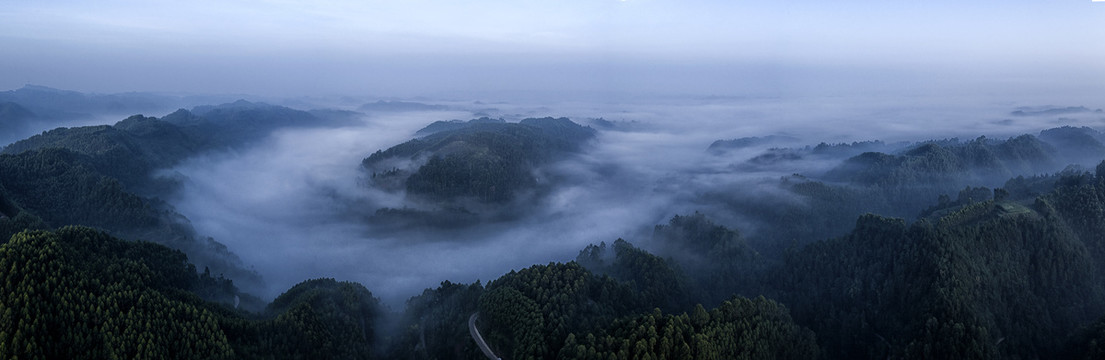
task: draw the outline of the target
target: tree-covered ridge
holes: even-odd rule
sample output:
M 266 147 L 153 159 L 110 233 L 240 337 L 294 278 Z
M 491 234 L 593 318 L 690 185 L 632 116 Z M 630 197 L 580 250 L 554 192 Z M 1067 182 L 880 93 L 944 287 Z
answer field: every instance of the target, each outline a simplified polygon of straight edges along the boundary
M 786 135 L 769 135 L 760 137 L 756 136 L 738 138 L 734 139 L 716 140 L 707 147 L 707 152 L 716 156 L 729 156 L 733 150 L 751 149 L 769 147 L 769 151 L 773 150 L 793 154 L 798 158 L 810 156 L 826 158 L 844 158 L 857 155 L 866 152 L 877 152 L 892 153 L 910 144 L 901 142 L 888 144 L 880 140 L 856 141 L 849 143 L 832 143 L 822 142 L 814 146 L 794 147 L 782 147 L 786 145 L 792 145 L 802 140 Z
M 1065 172 L 1058 175 L 1049 183 L 1054 183 L 1054 190 L 1047 193 L 1041 197 L 1042 203 L 1053 213 L 1064 222 L 1081 241 L 1094 260 L 1096 268 L 1100 271 L 1105 271 L 1105 160 L 1096 167 L 1096 175 L 1089 172 Z
M 657 309 L 647 315 L 620 319 L 596 334 L 570 334 L 557 357 L 561 359 L 814 359 L 820 358 L 820 351 L 813 332 L 794 323 L 784 306 L 762 297 L 753 298 L 733 297 L 714 309 L 707 311 L 699 304 L 689 315 L 685 312 L 678 315 L 664 314 Z
M 113 126 L 109 125 L 54 129 L 14 143 L 5 148 L 3 153 L 13 155 L 35 150 L 64 149 L 87 156 L 88 164 L 98 171 L 120 181 L 129 188 L 150 192 L 155 183 L 150 176 L 154 170 L 171 166 L 201 150 L 202 146 L 198 139 L 186 134 L 176 126 L 155 118 L 136 115 L 119 122 Z
M 696 278 L 707 289 L 738 294 L 746 285 L 782 300 L 793 311 L 796 323 L 812 328 L 831 358 L 930 358 L 934 357 L 979 358 L 1050 358 L 1067 351 L 1066 337 L 1105 311 L 1098 267 L 1101 257 L 1073 228 L 1093 227 L 1092 222 L 1067 220 L 1052 204 L 1060 198 L 1085 204 L 1061 206 L 1079 214 L 1092 214 L 1100 196 L 1087 196 L 1084 192 L 1094 190 L 1099 179 L 1087 173 L 1057 175 L 1053 192 L 1038 199 L 1014 195 L 1003 189 L 968 188 L 925 219 L 909 226 L 905 221 L 870 215 L 859 218 L 849 236 L 818 242 L 788 252 L 784 262 L 765 271 L 744 273 L 745 284 L 734 286 L 718 279 Z M 675 266 L 693 266 L 703 258 L 686 258 L 671 264 L 619 241 L 622 254 L 610 255 L 604 246 L 590 246 L 581 253 L 579 261 L 612 274 L 623 270 L 621 278 L 661 278 Z M 652 335 L 639 323 L 619 334 L 636 331 L 644 342 L 573 338 L 579 345 L 569 358 L 606 351 L 636 354 L 634 348 L 651 349 L 646 353 L 672 355 L 670 346 L 649 347 L 667 335 Z M 701 229 L 676 236 L 687 241 L 711 233 L 727 233 L 697 215 L 676 217 L 669 226 Z M 636 259 L 635 264 L 652 263 L 653 272 L 622 259 Z M 682 224 L 691 219 L 705 227 Z M 647 300 L 647 292 L 636 296 Z
M 735 190 L 718 189 L 703 197 L 709 202 L 719 203 L 761 229 L 748 242 L 769 258 L 776 258 L 788 248 L 848 233 L 855 218 L 867 213 L 913 219 L 946 202 L 967 187 L 1000 187 L 1011 178 L 1023 179 L 1006 186 L 1010 192 L 1031 191 L 1041 194 L 1050 190 L 1049 186 L 1026 177 L 1052 173 L 1062 169 L 1067 160 L 1056 149 L 1061 147 L 1043 141 L 1033 135 L 1023 135 L 1003 140 L 997 140 L 981 137 L 966 142 L 955 139 L 935 140 L 903 145 L 901 151 L 881 152 L 865 152 L 843 160 L 839 165 L 824 173 L 816 171 L 785 176 L 774 182 L 764 181 L 757 185 L 772 190 L 764 194 Z M 832 145 L 801 150 L 802 156 L 828 156 L 819 159 L 832 162 Z M 812 155 L 819 151 L 829 155 Z
M 142 198 L 125 191 L 119 181 L 95 171 L 96 165 L 92 157 L 57 148 L 50 148 L 40 151 L 25 152 L 18 155 L 0 155 L 0 179 L 6 199 L 22 208 L 44 219 L 46 223 L 56 227 L 76 224 L 116 230 L 153 227 L 157 226 L 159 214 Z
M 1042 200 L 1029 207 L 989 200 L 965 205 L 934 222 L 924 220 L 907 226 L 904 221 L 869 215 L 858 220 L 855 231 L 846 237 L 815 243 L 788 257 L 778 272 L 782 277 L 769 281 L 780 285 L 780 299 L 792 307 L 797 322 L 811 326 L 833 358 L 923 357 L 993 358 L 1014 356 L 1051 357 L 1060 350 L 1062 338 L 1054 334 L 1069 334 L 1087 320 L 1101 315 L 1105 308 L 1099 274 L 1085 245 Z
M 1088 164 L 1099 161 L 1105 156 L 1105 134 L 1088 127 L 1078 127 L 1065 126 L 1044 130 L 1039 135 L 1040 139 L 1054 145 L 1057 149 L 1059 155 L 1071 163 Z
M 46 229 L 48 226 L 41 218 L 24 209 L 11 199 L 2 183 L 0 183 L 0 240 L 5 241 L 15 234 L 25 230 L 33 230 Z
M 604 242 L 597 245 L 589 245 L 579 253 L 575 261 L 596 274 L 607 275 L 630 286 L 642 302 L 669 312 L 676 312 L 690 308 L 702 295 L 694 282 L 674 263 L 640 249 L 622 239 L 618 239 L 610 247 Z
M 40 231 L 20 233 L 0 247 L 0 266 L 3 270 L 0 297 L 0 357 L 13 359 L 128 358 L 228 358 L 305 359 L 331 358 L 358 359 L 374 358 L 380 350 L 376 345 L 376 328 L 381 310 L 377 300 L 362 285 L 325 279 L 305 281 L 276 299 L 265 314 L 251 314 L 202 300 L 195 294 L 216 291 L 237 291 L 229 281 L 198 273 L 183 253 L 152 243 L 123 241 L 89 228 L 69 227 L 54 232 Z
M 632 289 L 606 276 L 596 276 L 575 262 L 563 264 L 536 265 L 518 272 L 513 271 L 488 284 L 486 291 L 480 299 L 481 331 L 498 355 L 514 359 L 533 358 L 537 359 L 554 358 L 570 333 L 590 331 L 621 317 L 642 312 L 646 309 L 634 295 Z
M 315 279 L 301 282 L 278 297 L 269 305 L 265 312 L 275 317 L 262 327 L 260 339 L 262 346 L 250 349 L 258 357 L 270 357 L 278 353 L 280 357 L 299 359 L 339 358 L 348 359 L 365 359 L 374 357 L 380 350 L 376 348 L 377 338 L 376 327 L 382 312 L 379 302 L 361 283 L 339 282 L 333 279 Z
M 748 244 L 743 236 L 736 230 L 719 225 L 710 220 L 702 213 L 696 212 L 689 215 L 675 215 L 667 224 L 655 226 L 650 242 L 654 252 L 667 257 L 687 273 L 692 280 L 691 288 L 701 291 L 695 301 L 710 305 L 718 304 L 736 294 L 752 296 L 761 293 L 760 284 L 756 280 L 766 268 L 765 258 Z
M 172 131 L 163 128 L 175 128 L 170 124 L 160 121 L 155 118 L 135 115 L 117 123 L 115 126 L 103 125 L 67 128 L 63 127 L 48 131 L 17 142 L 10 145 L 5 149 L 5 153 L 16 154 L 26 151 L 47 148 L 65 148 L 73 151 L 90 155 L 101 155 L 114 151 L 128 151 L 135 156 L 139 155 L 141 151 L 153 149 L 140 149 L 136 141 L 140 137 L 161 132 Z
M 387 354 L 383 357 L 397 359 L 486 359 L 471 337 L 468 324 L 469 317 L 478 311 L 480 298 L 484 293 L 484 288 L 479 282 L 467 285 L 443 281 L 438 288 L 425 290 L 422 294 L 409 299 L 397 325 L 393 327 Z
M 874 152 L 867 152 L 846 160 L 842 165 L 826 174 L 827 179 L 871 186 L 908 185 L 931 183 L 939 184 L 952 183 L 956 186 L 1009 178 L 1013 176 L 1053 171 L 1060 161 L 1054 147 L 1029 134 L 1001 141 L 981 137 L 967 142 L 960 142 L 956 139 L 923 143 L 897 155 Z
M 925 358 L 953 356 L 957 358 L 1055 358 L 1079 346 L 1093 350 L 1094 335 L 1083 332 L 1073 346 L 1066 339 L 1091 320 L 1105 315 L 1101 270 L 1105 268 L 1105 250 L 1102 245 L 1105 181 L 1105 162 L 1097 168 L 1098 176 L 1075 167 L 1052 175 L 1008 179 L 1004 188 L 965 187 L 934 200 L 913 222 L 873 215 L 862 216 L 843 237 L 790 247 L 778 253 L 766 253 L 766 271 L 718 271 L 744 279 L 744 284 L 732 285 L 721 280 L 692 276 L 701 288 L 723 293 L 765 294 L 788 305 L 797 323 L 813 329 L 830 358 Z M 847 215 L 845 211 L 860 211 L 908 193 L 833 185 L 792 176 L 782 182 L 797 194 L 809 194 L 803 208 L 764 203 L 744 204 L 764 210 L 763 218 L 782 215 L 771 222 L 771 233 L 794 234 L 796 228 L 816 236 Z M 691 268 L 705 264 L 737 264 L 741 262 L 714 262 L 705 257 L 678 258 L 681 252 L 654 243 L 649 247 L 672 262 L 656 268 Z M 674 240 L 695 243 L 694 238 L 723 239 L 727 236 L 700 236 L 712 231 L 675 232 Z M 657 227 L 677 229 L 690 218 L 702 224 L 702 215 L 676 217 L 669 225 Z M 593 246 L 580 255 L 583 264 L 596 252 Z M 717 225 L 683 226 L 687 229 L 716 229 Z M 605 264 L 618 259 L 606 256 Z M 712 233 L 725 234 L 724 228 Z
M 761 154 L 745 159 L 736 159 L 735 168 L 754 170 L 800 160 L 812 160 L 833 162 L 844 160 L 841 164 L 825 173 L 802 171 L 803 175 L 830 181 L 842 181 L 865 186 L 916 184 L 928 181 L 941 181 L 958 180 L 962 186 L 1019 176 L 1026 176 L 1057 171 L 1067 164 L 1091 165 L 1105 156 L 1105 134 L 1088 127 L 1065 126 L 1043 130 L 1036 136 L 1026 134 L 1002 140 L 983 136 L 970 140 L 955 138 L 914 142 L 885 143 L 879 140 L 835 144 L 821 143 L 815 146 L 787 147 L 798 140 L 782 136 L 750 137 L 728 140 L 716 140 L 707 150 L 714 155 L 724 157 L 743 155 L 748 153 L 729 151 L 748 148 L 762 150 Z
M 594 130 L 577 124 L 565 118 L 524 119 L 519 123 L 509 123 L 478 119 L 464 123 L 435 123 L 427 127 L 432 134 L 372 154 L 362 162 L 362 166 L 372 173 L 373 183 L 386 189 L 404 189 L 409 194 L 435 201 L 451 202 L 464 199 L 474 199 L 487 203 L 503 203 L 511 201 L 518 192 L 534 189 L 539 180 L 533 173 L 536 167 L 554 160 L 556 155 L 577 151 L 583 143 L 594 136 Z
M 489 284 L 479 304 L 481 332 L 497 355 L 512 359 L 611 359 L 724 358 L 767 359 L 776 358 L 816 358 L 820 351 L 812 332 L 795 324 L 784 307 L 762 297 L 754 300 L 735 296 L 709 312 L 700 305 L 681 309 L 682 315 L 665 315 L 650 302 L 658 299 L 656 295 L 647 293 L 651 288 L 634 289 L 634 283 L 619 283 L 606 276 L 596 276 L 575 263 L 533 266 L 518 272 L 512 272 Z M 616 245 L 624 251 L 634 251 L 622 241 Z M 580 256 L 594 255 L 595 248 L 588 248 Z M 672 297 L 682 297 L 686 294 L 668 293 Z M 642 253 L 630 257 L 643 258 Z M 657 271 L 640 267 L 641 271 Z
M 111 232 L 115 236 L 156 242 L 187 252 L 194 261 L 240 281 L 259 282 L 257 274 L 245 269 L 236 256 L 212 239 L 199 237 L 189 223 L 163 203 L 136 195 L 126 190 L 119 181 L 97 170 L 99 165 L 96 157 L 57 148 L 46 148 L 38 151 L 27 151 L 16 155 L 0 154 L 0 214 L 0 235 L 4 241 L 13 234 L 26 229 L 42 229 L 78 225 L 94 227 Z
M 17 235 L 0 247 L 0 268 L 4 269 L 0 305 L 0 357 L 14 359 L 117 358 L 233 358 L 233 353 L 226 337 L 220 330 L 214 314 L 203 306 L 198 298 L 188 292 L 214 280 L 201 278 L 181 253 L 154 244 L 124 242 L 87 228 L 67 228 L 54 232 L 26 232 Z
M 146 114 L 170 111 L 197 99 L 188 99 L 176 96 L 150 93 L 93 94 L 54 89 L 41 86 L 28 85 L 20 89 L 0 92 L 0 146 L 5 145 L 59 126 L 70 126 L 74 123 L 86 124 L 95 121 L 102 124 L 105 118 L 121 119 L 131 114 Z

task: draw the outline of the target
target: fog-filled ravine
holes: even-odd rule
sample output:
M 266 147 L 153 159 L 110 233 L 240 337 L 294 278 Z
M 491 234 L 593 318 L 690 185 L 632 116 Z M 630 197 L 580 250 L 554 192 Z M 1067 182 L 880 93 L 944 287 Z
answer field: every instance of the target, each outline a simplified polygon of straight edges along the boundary
M 1000 140 L 1063 125 L 1101 127 L 1105 117 L 1089 105 L 1086 111 L 1052 115 L 1046 111 L 1068 107 L 988 98 L 886 97 L 875 99 L 852 97 L 801 97 L 795 98 L 662 98 L 639 102 L 599 103 L 570 102 L 543 104 L 466 101 L 428 101 L 441 109 L 357 113 L 355 122 L 338 127 L 280 128 L 246 146 L 192 157 L 161 173 L 181 180 L 180 188 L 164 198 L 192 222 L 198 232 L 222 243 L 264 278 L 265 289 L 253 289 L 268 299 L 306 278 L 330 277 L 363 283 L 394 309 L 402 308 L 406 299 L 444 280 L 466 283 L 496 278 L 503 273 L 541 263 L 572 260 L 583 247 L 620 238 L 646 246 L 654 225 L 662 224 L 675 215 L 702 212 L 718 223 L 742 230 L 747 237 L 772 230 L 717 201 L 716 193 L 778 201 L 804 202 L 778 187 L 778 178 L 797 173 L 819 178 L 846 157 L 809 157 L 759 166 L 741 166 L 772 148 L 794 148 L 861 141 L 908 142 L 956 138 L 966 141 L 982 136 Z M 565 117 L 598 131 L 580 152 L 562 157 L 541 168 L 542 176 L 558 181 L 547 194 L 509 205 L 525 209 L 519 217 L 452 228 L 393 228 L 368 221 L 377 209 L 419 206 L 404 199 L 404 192 L 388 192 L 367 185 L 371 174 L 359 166 L 362 159 L 416 137 L 415 132 L 436 121 L 464 120 L 486 117 L 512 122 L 544 116 Z M 753 137 L 765 139 L 719 154 L 707 150 L 714 141 Z M 996 187 L 1007 179 L 1001 178 L 974 185 Z

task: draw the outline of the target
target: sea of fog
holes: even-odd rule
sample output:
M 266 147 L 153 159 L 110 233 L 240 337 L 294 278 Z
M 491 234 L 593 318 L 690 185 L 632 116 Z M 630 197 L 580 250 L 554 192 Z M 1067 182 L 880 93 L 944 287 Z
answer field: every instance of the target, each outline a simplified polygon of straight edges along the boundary
M 172 170 L 187 178 L 180 191 L 168 200 L 191 221 L 199 233 L 225 244 L 265 278 L 269 290 L 258 295 L 270 299 L 302 280 L 321 277 L 360 282 L 395 310 L 401 308 L 406 299 L 445 280 L 463 283 L 492 280 L 510 271 L 548 262 L 572 260 L 585 245 L 624 238 L 636 244 L 647 239 L 655 225 L 664 223 L 673 215 L 701 211 L 724 225 L 742 228 L 740 220 L 698 200 L 701 194 L 713 191 L 773 191 L 761 185 L 765 179 L 836 165 L 807 163 L 774 172 L 743 173 L 732 166 L 765 149 L 749 149 L 724 156 L 712 156 L 705 150 L 714 140 L 780 134 L 796 139 L 791 146 L 871 140 L 904 141 L 958 137 L 969 140 L 981 135 L 1001 139 L 1061 125 L 1103 127 L 1105 115 L 1092 113 L 1073 116 L 1015 116 L 1010 113 L 1020 107 L 1061 106 L 1102 107 L 1090 99 L 1070 99 L 1058 104 L 1049 99 L 1010 100 L 979 97 L 820 97 L 780 98 L 686 97 L 623 99 L 616 101 L 577 101 L 533 104 L 467 100 L 434 101 L 455 111 L 381 113 L 365 115 L 359 125 L 339 128 L 283 129 L 250 147 L 194 157 Z M 434 121 L 473 118 L 480 114 L 515 121 L 525 117 L 564 116 L 600 130 L 597 139 L 582 154 L 567 156 L 544 170 L 566 181 L 519 220 L 455 230 L 375 231 L 364 219 L 379 207 L 404 207 L 403 196 L 366 187 L 360 161 L 372 153 L 411 139 L 415 131 Z M 595 117 L 610 121 L 601 128 Z

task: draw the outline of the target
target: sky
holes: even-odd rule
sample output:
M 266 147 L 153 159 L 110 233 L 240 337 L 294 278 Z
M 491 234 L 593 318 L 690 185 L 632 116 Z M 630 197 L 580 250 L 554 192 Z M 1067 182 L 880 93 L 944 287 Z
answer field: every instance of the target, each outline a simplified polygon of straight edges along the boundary
M 159 91 L 201 93 L 243 93 L 273 96 L 333 95 L 342 94 L 393 96 L 455 96 L 525 92 L 591 94 L 617 93 L 723 95 L 905 91 L 972 91 L 1027 86 L 1072 92 L 1098 90 L 1105 81 L 1105 3 L 1086 0 L 1040 1 L 800 1 L 526 0 L 515 1 L 375 0 L 364 1 L 204 0 L 185 2 L 113 0 L 91 2 L 6 0 L 0 10 L 0 89 L 15 89 L 27 83 L 90 92 Z

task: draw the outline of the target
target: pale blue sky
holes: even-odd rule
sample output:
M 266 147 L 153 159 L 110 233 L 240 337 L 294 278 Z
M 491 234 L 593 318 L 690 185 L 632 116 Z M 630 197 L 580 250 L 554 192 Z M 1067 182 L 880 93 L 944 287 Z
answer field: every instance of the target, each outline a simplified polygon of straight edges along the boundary
M 113 0 L 91 2 L 6 0 L 0 10 L 0 89 L 13 89 L 28 83 L 96 92 L 136 91 L 241 92 L 268 95 L 311 95 L 344 93 L 408 95 L 506 90 L 569 91 L 625 91 L 740 94 L 782 87 L 815 88 L 856 80 L 858 88 L 918 82 L 918 86 L 950 86 L 961 79 L 1068 83 L 1083 87 L 1105 83 L 1105 3 L 1088 1 L 743 1 L 579 0 L 459 1 L 451 0 L 351 1 L 203 0 L 184 2 Z

